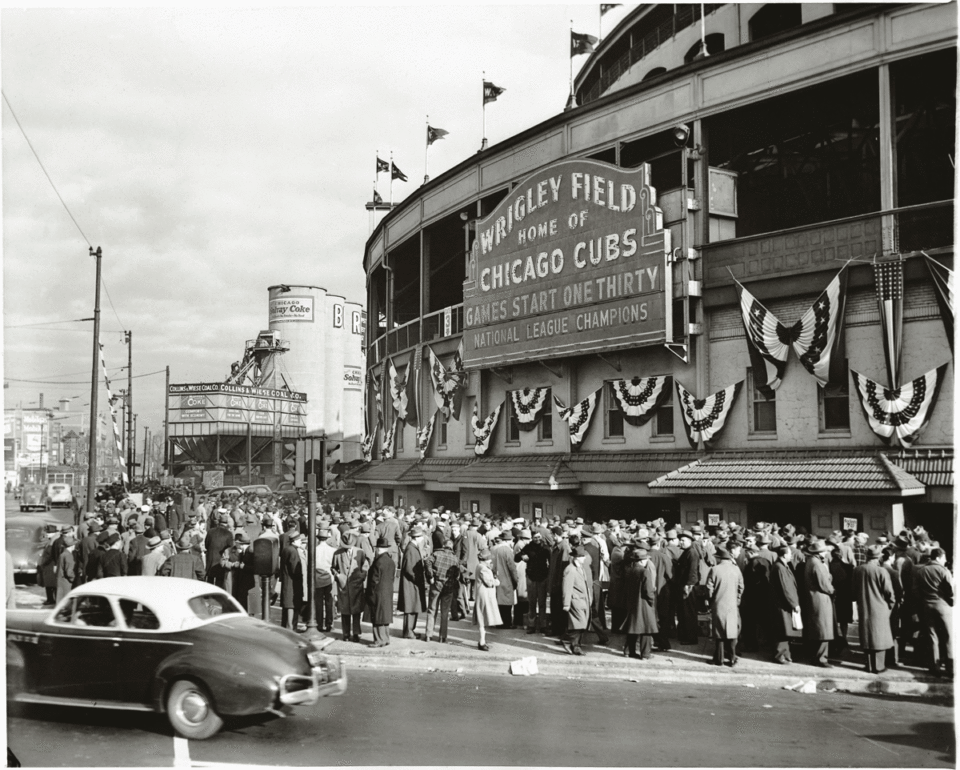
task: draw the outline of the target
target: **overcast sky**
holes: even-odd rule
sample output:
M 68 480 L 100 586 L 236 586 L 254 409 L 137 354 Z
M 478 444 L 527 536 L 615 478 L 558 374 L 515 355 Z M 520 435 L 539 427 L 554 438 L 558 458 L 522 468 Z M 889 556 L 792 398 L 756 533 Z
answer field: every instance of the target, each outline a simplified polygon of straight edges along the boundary
M 487 138 L 493 144 L 561 112 L 569 90 L 568 29 L 598 35 L 599 5 L 520 5 L 516 6 L 434 5 L 351 8 L 336 6 L 238 11 L 113 9 L 3 10 L 0 19 L 3 93 L 76 222 L 65 211 L 5 102 L 3 106 L 3 269 L 5 406 L 35 405 L 42 391 L 47 406 L 66 396 L 78 410 L 88 403 L 92 323 L 28 325 L 92 317 L 95 273 L 88 245 L 104 249 L 101 339 L 115 391 L 126 386 L 124 329 L 132 329 L 135 376 L 171 368 L 172 382 L 222 381 L 243 352 L 244 341 L 267 327 L 268 286 L 279 283 L 315 285 L 364 304 L 363 249 L 367 236 L 376 155 L 393 157 L 410 182 L 393 184 L 395 202 L 414 192 L 424 176 L 425 118 L 450 134 L 430 147 L 428 172 L 434 177 L 476 152 L 481 142 L 481 75 L 508 90 L 487 109 Z M 144 425 L 162 431 L 163 373 L 133 380 L 140 447 Z M 628 11 L 619 6 L 603 18 L 605 33 Z M 380 175 L 380 193 L 389 200 L 388 175 Z

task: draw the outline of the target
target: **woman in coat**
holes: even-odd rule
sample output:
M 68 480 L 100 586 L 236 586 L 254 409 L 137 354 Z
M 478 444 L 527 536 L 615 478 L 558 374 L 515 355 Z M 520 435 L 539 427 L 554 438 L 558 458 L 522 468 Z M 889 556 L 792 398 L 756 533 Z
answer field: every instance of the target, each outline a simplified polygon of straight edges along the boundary
M 374 559 L 367 574 L 367 578 L 365 598 L 370 612 L 370 621 L 373 627 L 374 648 L 389 645 L 389 628 L 393 615 L 393 588 L 396 570 L 396 565 L 390 553 L 394 545 L 385 536 L 379 536 L 376 545 L 377 555 Z
M 625 555 L 624 592 L 628 615 L 620 629 L 628 635 L 623 650 L 623 655 L 648 661 L 652 656 L 653 636 L 658 633 L 657 610 L 656 568 L 650 560 L 648 552 L 645 548 L 629 549 Z M 638 639 L 640 643 L 640 650 L 638 655 L 637 647 Z
M 567 617 L 567 631 L 561 639 L 564 649 L 569 653 L 576 655 L 583 655 L 581 643 L 583 633 L 590 625 L 590 610 L 592 603 L 592 576 L 584 569 L 585 549 L 580 545 L 575 545 L 570 552 L 570 560 L 563 572 L 562 583 L 562 605 Z
M 496 627 L 502 624 L 502 618 L 498 607 L 496 587 L 501 583 L 494 575 L 491 566 L 491 554 L 489 549 L 484 549 L 478 553 L 478 563 L 475 574 L 475 598 L 473 622 L 479 626 L 479 638 L 478 649 L 485 651 L 490 651 L 486 642 L 486 626 Z
M 858 610 L 860 645 L 866 656 L 866 670 L 871 673 L 880 673 L 884 671 L 886 651 L 895 646 L 890 623 L 891 612 L 895 604 L 895 595 L 889 572 L 879 564 L 882 549 L 878 546 L 868 546 L 867 551 L 867 562 L 855 568 L 853 574 L 854 592 Z
M 338 606 L 341 616 L 344 641 L 360 642 L 360 621 L 364 606 L 364 582 L 368 565 L 367 556 L 357 545 L 357 535 L 351 532 L 345 535 L 345 546 L 334 554 L 332 565 L 332 572 L 338 588 Z
M 710 605 L 713 636 L 716 642 L 713 665 L 723 665 L 725 652 L 732 668 L 737 664 L 736 646 L 741 626 L 740 622 L 739 607 L 744 591 L 744 579 L 734 560 L 738 554 L 739 546 L 731 546 L 734 552 L 722 547 L 718 547 L 716 557 L 719 563 L 709 568 L 706 585 Z
M 811 544 L 807 550 L 808 557 L 804 563 L 804 578 L 801 593 L 801 604 L 803 624 L 803 635 L 809 646 L 813 664 L 822 667 L 829 668 L 828 655 L 829 643 L 834 637 L 834 612 L 832 598 L 834 591 L 830 574 L 825 560 L 829 558 L 829 549 L 821 540 Z
M 774 613 L 773 633 L 777 645 L 774 662 L 781 664 L 793 663 L 790 649 L 790 640 L 802 638 L 802 631 L 794 628 L 794 612 L 800 608 L 800 599 L 793 567 L 793 554 L 789 545 L 782 545 L 776 549 L 777 558 L 770 571 L 770 590 Z

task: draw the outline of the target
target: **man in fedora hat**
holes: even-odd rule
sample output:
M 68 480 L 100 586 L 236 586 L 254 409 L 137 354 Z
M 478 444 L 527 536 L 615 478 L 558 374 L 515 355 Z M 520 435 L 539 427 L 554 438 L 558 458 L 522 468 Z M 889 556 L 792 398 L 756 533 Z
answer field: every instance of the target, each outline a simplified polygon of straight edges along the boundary
M 791 546 L 785 542 L 777 550 L 777 559 L 770 572 L 770 587 L 774 618 L 773 623 L 774 639 L 777 645 L 773 661 L 781 665 L 793 662 L 790 647 L 790 640 L 802 638 L 802 630 L 797 628 L 794 620 L 801 607 L 796 577 L 794 572 Z
M 391 550 L 396 544 L 381 534 L 376 543 L 376 555 L 367 574 L 365 597 L 369 609 L 374 639 L 373 647 L 383 647 L 390 643 L 389 628 L 393 614 L 393 588 L 396 566 L 391 555 Z
M 76 540 L 72 528 L 67 527 L 63 529 L 61 536 L 65 545 L 60 554 L 57 567 L 57 588 L 56 599 L 59 603 L 66 595 L 77 583 L 78 572 L 76 567 L 77 563 L 75 558 Z
M 185 533 L 177 544 L 177 553 L 167 559 L 160 568 L 159 574 L 163 576 L 181 577 L 190 579 L 205 580 L 205 570 L 199 547 L 189 535 Z
M 804 636 L 808 644 L 812 661 L 817 666 L 827 668 L 833 667 L 828 661 L 829 643 L 834 637 L 834 614 L 832 598 L 834 591 L 833 583 L 826 562 L 829 550 L 823 542 L 818 540 L 810 544 L 807 549 L 807 558 L 804 564 L 803 596 L 805 613 L 803 614 Z
M 684 645 L 697 644 L 699 626 L 698 614 L 699 610 L 699 600 L 695 590 L 700 583 L 700 568 L 701 562 L 699 550 L 693 548 L 694 536 L 690 530 L 683 530 L 680 534 L 679 541 L 681 552 L 675 571 L 675 587 L 678 622 L 677 627 L 678 643 Z
M 855 567 L 853 574 L 854 594 L 858 611 L 860 645 L 866 656 L 865 669 L 872 674 L 884 672 L 886 651 L 894 646 L 890 622 L 891 612 L 895 604 L 895 597 L 892 580 L 887 570 L 880 566 L 881 547 L 869 545 L 866 549 L 866 562 Z
M 584 559 L 587 551 L 579 544 L 570 549 L 570 560 L 563 572 L 562 587 L 562 606 L 567 618 L 567 630 L 561 639 L 564 649 L 569 653 L 575 655 L 583 655 L 581 643 L 582 635 L 589 625 L 592 598 L 591 593 L 591 581 L 584 568 Z
M 735 562 L 740 547 L 738 543 L 729 550 L 721 547 L 717 549 L 718 563 L 710 568 L 708 572 L 706 586 L 710 604 L 713 637 L 716 645 L 712 663 L 719 666 L 723 664 L 725 655 L 731 668 L 737 665 L 737 643 L 741 628 L 739 608 L 744 592 L 744 581 L 743 576 Z
M 141 575 L 150 577 L 156 576 L 167 557 L 163 547 L 164 542 L 160 535 L 154 535 L 148 538 L 146 546 L 147 552 L 143 558 L 141 564 Z
M 408 532 L 409 538 L 403 555 L 397 609 L 404 614 L 403 629 L 403 639 L 417 639 L 415 629 L 419 614 L 427 607 L 426 594 L 426 582 L 423 552 L 424 529 L 416 523 Z
M 627 549 L 624 559 L 626 563 L 624 573 L 624 593 L 627 610 L 627 616 L 622 628 L 627 636 L 623 651 L 623 655 L 648 661 L 652 656 L 653 638 L 659 632 L 656 604 L 656 569 L 650 562 L 648 549 L 641 547 Z

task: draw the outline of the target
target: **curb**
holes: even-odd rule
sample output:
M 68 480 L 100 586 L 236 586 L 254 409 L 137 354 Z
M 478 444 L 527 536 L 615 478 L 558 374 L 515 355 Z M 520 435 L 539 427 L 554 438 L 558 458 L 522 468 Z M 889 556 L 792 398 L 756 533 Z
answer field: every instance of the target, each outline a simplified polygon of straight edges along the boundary
M 804 683 L 814 682 L 818 693 L 840 692 L 858 694 L 908 696 L 927 698 L 953 698 L 953 682 L 928 681 L 902 675 L 896 678 L 866 675 L 859 677 L 851 672 L 839 670 L 832 675 L 812 674 L 807 665 L 795 674 L 770 674 L 753 671 L 735 671 L 728 668 L 698 671 L 687 666 L 675 666 L 669 658 L 662 663 L 652 663 L 575 660 L 554 660 L 534 655 L 486 655 L 482 658 L 422 650 L 399 650 L 393 654 L 353 652 L 337 644 L 326 648 L 331 653 L 339 655 L 348 667 L 357 670 L 397 671 L 439 674 L 510 676 L 510 663 L 523 657 L 536 657 L 539 677 L 593 680 L 738 686 L 753 688 L 794 690 Z

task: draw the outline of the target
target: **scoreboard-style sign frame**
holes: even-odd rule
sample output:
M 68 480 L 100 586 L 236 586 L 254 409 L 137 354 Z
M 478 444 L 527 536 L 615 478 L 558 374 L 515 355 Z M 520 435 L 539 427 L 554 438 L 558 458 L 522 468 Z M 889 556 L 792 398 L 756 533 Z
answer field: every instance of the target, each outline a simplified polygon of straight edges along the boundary
M 222 422 L 276 425 L 277 421 L 286 426 L 305 427 L 306 393 L 220 383 L 193 383 L 189 384 L 170 384 L 167 396 L 171 423 Z
M 518 184 L 488 216 L 478 222 L 464 285 L 464 367 L 475 368 L 659 344 L 672 340 L 672 313 L 668 310 L 672 289 L 670 230 L 664 230 L 662 212 L 657 206 L 648 163 L 629 170 L 598 161 L 577 159 L 558 162 L 531 175 Z

